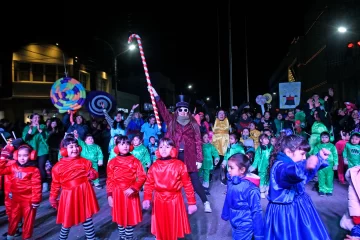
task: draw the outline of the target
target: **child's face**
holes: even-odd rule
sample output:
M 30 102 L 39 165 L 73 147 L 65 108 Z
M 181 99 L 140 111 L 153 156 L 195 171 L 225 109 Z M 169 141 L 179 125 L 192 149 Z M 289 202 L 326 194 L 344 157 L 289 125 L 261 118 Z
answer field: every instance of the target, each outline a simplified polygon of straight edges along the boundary
M 74 143 L 73 143 L 71 144 L 70 144 L 66 146 L 68 155 L 70 157 L 75 157 L 79 156 L 80 152 L 80 150 L 78 144 Z
M 244 137 L 245 136 L 249 136 L 249 130 L 248 129 L 244 129 L 242 132 L 242 136 Z
M 229 138 L 230 145 L 231 144 L 237 143 L 236 142 L 236 138 L 235 137 L 231 135 Z
M 254 123 L 250 123 L 249 126 L 250 130 L 254 130 L 255 128 L 255 124 Z
M 23 148 L 23 149 L 18 150 L 18 162 L 22 165 L 28 162 L 29 158 L 29 149 L 27 149 Z
M 228 172 L 231 177 L 235 176 L 239 176 L 241 177 L 245 175 L 245 169 L 244 167 L 240 168 L 239 168 L 233 160 L 232 162 L 229 158 L 228 165 Z
M 151 144 L 155 144 L 155 138 L 150 138 L 150 142 Z
M 287 149 L 284 150 L 285 154 L 295 162 L 298 162 L 306 159 L 306 152 L 302 150 L 295 150 L 295 152 L 291 152 L 291 150 Z
M 130 146 L 128 143 L 124 142 L 120 142 L 117 146 L 119 150 L 119 153 L 123 155 L 127 154 L 128 152 L 129 154 Z
M 208 134 L 205 134 L 205 136 L 204 134 L 202 138 L 204 143 L 209 143 L 209 138 Z
M 282 118 L 282 114 L 279 113 L 277 116 L 278 121 L 279 120 L 282 120 L 283 116 Z
M 271 132 L 269 130 L 265 130 L 264 133 L 265 134 L 270 137 L 271 136 Z
M 260 119 L 262 116 L 260 113 L 257 113 L 256 116 L 256 118 Z
M 167 144 L 164 142 L 160 144 L 159 147 L 159 152 L 162 158 L 164 158 L 170 156 L 171 151 L 173 147 L 172 146 Z
M 350 139 L 350 134 L 348 133 L 346 133 L 345 137 L 345 141 L 349 141 Z
M 358 145 L 360 142 L 360 138 L 357 136 L 353 136 L 351 139 L 351 144 L 356 145 Z
M 260 141 L 262 145 L 268 145 L 270 140 L 266 137 L 265 137 L 260 140 Z
M 324 143 L 328 143 L 330 141 L 329 136 L 325 135 L 324 134 L 321 138 L 321 142 Z
M 94 144 L 94 140 L 92 136 L 88 136 L 87 138 L 86 136 L 85 142 L 87 145 L 91 145 Z
M 274 138 L 271 138 L 271 145 L 275 146 L 276 142 L 277 142 L 276 138 L 272 137 Z
M 141 140 L 137 137 L 134 137 L 132 141 L 132 144 L 135 146 L 139 146 L 141 144 Z

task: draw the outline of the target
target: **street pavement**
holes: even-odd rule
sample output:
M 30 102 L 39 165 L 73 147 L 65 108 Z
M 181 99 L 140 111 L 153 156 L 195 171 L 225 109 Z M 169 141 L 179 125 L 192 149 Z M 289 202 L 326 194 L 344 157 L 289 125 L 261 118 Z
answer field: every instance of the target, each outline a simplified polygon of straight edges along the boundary
M 220 183 L 216 175 L 211 185 L 209 200 L 211 203 L 213 213 L 204 213 L 203 205 L 197 196 L 198 205 L 198 211 L 189 217 L 193 234 L 186 236 L 185 239 L 190 240 L 206 239 L 215 240 L 224 240 L 231 239 L 231 230 L 230 223 L 222 220 L 221 215 L 222 208 L 225 196 L 226 187 Z M 339 222 L 347 207 L 347 189 L 348 185 L 341 185 L 334 179 L 334 195 L 330 197 L 320 197 L 312 188 L 315 182 L 310 182 L 307 186 L 307 192 L 311 197 L 322 219 L 327 227 L 332 240 L 344 239 L 347 232 L 339 227 Z M 48 201 L 49 193 L 43 194 L 43 201 L 38 209 L 34 231 L 33 239 L 52 240 L 58 239 L 58 235 L 61 228 L 60 224 L 56 224 L 56 211 L 52 209 Z M 111 221 L 110 208 L 107 203 L 106 193 L 105 188 L 101 190 L 95 189 L 100 207 L 100 212 L 93 217 L 96 234 L 99 239 L 118 239 L 117 225 Z M 134 233 L 137 240 L 152 240 L 154 238 L 150 230 L 150 225 L 151 209 L 143 212 L 143 222 L 136 227 Z M 68 239 L 78 239 L 85 240 L 83 229 L 81 225 L 71 228 Z M 0 234 L 7 232 L 7 218 L 4 214 L 5 210 L 4 206 L 0 206 Z M 267 199 L 260 200 L 265 214 L 267 204 Z M 105 181 L 103 177 L 101 180 L 104 185 Z M 21 240 L 21 237 L 16 238 Z

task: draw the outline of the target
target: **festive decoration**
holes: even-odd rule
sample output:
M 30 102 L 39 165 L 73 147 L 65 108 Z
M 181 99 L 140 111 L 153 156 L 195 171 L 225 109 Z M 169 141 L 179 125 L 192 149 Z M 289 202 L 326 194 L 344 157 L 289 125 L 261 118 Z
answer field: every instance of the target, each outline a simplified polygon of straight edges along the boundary
M 301 89 L 301 82 L 289 82 L 285 83 L 279 83 L 279 91 L 280 109 L 290 109 L 294 108 L 299 105 L 300 101 Z
M 101 91 L 90 91 L 87 96 L 85 105 L 90 113 L 94 116 L 97 117 L 103 117 L 104 115 L 103 108 L 101 107 L 101 103 L 104 103 L 104 108 L 108 113 L 112 111 L 116 108 L 116 102 L 115 100 L 109 93 Z
M 133 38 L 136 38 L 138 44 L 141 57 L 146 78 L 148 86 L 149 87 L 152 87 L 146 61 L 142 45 L 140 36 L 136 34 L 132 34 L 129 38 L 128 40 L 128 44 L 130 44 L 131 43 Z M 157 107 L 155 102 L 155 98 L 151 88 L 149 88 L 150 90 L 150 96 L 152 103 L 153 108 L 155 115 L 156 121 L 159 129 L 161 129 L 161 124 Z
M 263 116 L 265 112 L 265 110 L 264 105 L 267 101 L 265 97 L 262 95 L 258 95 L 256 98 L 256 103 L 261 106 L 262 112 Z
M 58 109 L 60 113 L 64 113 L 68 111 L 75 111 L 81 108 L 85 102 L 86 98 L 86 91 L 81 83 L 76 80 L 76 79 L 68 77 L 64 77 L 59 79 L 52 85 L 50 93 L 50 97 L 53 104 Z
M 288 82 L 295 82 L 295 79 L 291 69 L 292 68 L 288 68 Z

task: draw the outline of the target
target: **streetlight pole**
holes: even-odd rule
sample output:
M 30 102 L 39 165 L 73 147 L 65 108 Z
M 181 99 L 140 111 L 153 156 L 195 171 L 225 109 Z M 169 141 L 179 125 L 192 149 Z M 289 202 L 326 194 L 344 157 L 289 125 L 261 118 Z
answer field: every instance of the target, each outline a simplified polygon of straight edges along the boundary
M 217 24 L 218 40 L 218 66 L 219 88 L 219 101 L 220 107 L 222 106 L 222 102 L 221 85 L 221 70 L 220 66 L 221 68 L 220 59 L 220 35 L 219 12 L 219 8 L 217 8 Z
M 233 106 L 233 87 L 232 70 L 232 47 L 231 30 L 231 10 L 230 6 L 231 4 L 231 0 L 229 0 L 228 5 L 228 22 L 229 40 L 229 58 L 230 76 L 230 105 Z
M 249 76 L 248 71 L 248 55 L 247 38 L 247 30 L 246 15 L 245 16 L 245 49 L 246 65 L 246 77 L 247 93 L 247 102 L 249 102 L 249 79 L 248 74 Z

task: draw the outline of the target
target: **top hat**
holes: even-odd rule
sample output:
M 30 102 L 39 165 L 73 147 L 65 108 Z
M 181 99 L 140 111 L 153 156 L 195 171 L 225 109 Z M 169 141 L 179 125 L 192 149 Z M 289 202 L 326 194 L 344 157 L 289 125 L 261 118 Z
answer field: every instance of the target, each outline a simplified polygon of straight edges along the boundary
M 189 106 L 190 98 L 188 96 L 182 95 L 178 95 L 176 98 L 176 108 L 184 107 L 185 108 L 189 108 Z

